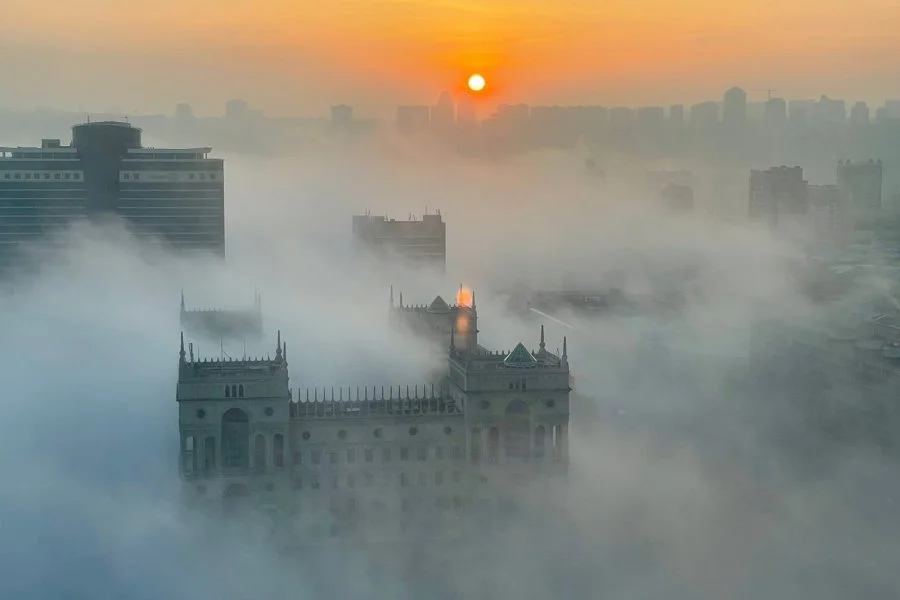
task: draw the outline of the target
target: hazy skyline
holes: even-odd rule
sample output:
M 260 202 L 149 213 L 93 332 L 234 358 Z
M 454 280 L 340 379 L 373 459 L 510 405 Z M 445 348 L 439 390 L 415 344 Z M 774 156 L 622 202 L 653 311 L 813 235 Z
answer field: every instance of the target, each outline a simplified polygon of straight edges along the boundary
M 788 98 L 816 97 L 820 94 L 876 102 L 900 95 L 900 47 L 895 38 L 900 26 L 900 6 L 890 0 L 861 0 L 851 5 L 837 0 L 724 4 L 707 0 L 688 0 L 675 7 L 661 0 L 553 3 L 548 0 L 496 1 L 487 6 L 472 0 L 367 1 L 307 2 L 229 0 L 212 5 L 198 0 L 162 0 L 142 6 L 126 6 L 107 0 L 35 5 L 24 0 L 7 0 L 0 28 L 0 68 L 16 86 L 8 86 L 0 98 L 0 108 L 42 107 L 97 111 L 115 107 L 125 113 L 170 112 L 176 102 L 189 101 L 200 114 L 221 114 L 223 101 L 237 96 L 273 115 L 324 115 L 332 103 L 354 103 L 359 113 L 386 117 L 397 103 L 432 103 L 442 89 L 459 91 L 470 72 L 483 72 L 489 82 L 484 102 L 523 101 L 528 103 L 658 105 L 718 98 L 732 84 L 746 88 L 751 99 L 765 100 L 767 87 Z

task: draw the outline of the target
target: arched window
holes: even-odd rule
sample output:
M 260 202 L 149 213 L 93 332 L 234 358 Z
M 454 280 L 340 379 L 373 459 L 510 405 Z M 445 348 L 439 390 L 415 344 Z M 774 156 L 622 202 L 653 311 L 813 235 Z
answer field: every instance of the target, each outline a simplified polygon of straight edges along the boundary
M 488 463 L 496 463 L 499 459 L 499 431 L 497 427 L 492 427 L 489 429 L 488 442 Z
M 530 446 L 531 430 L 528 404 L 521 400 L 514 400 L 506 406 L 504 425 L 504 448 L 506 458 L 521 459 L 525 460 L 529 459 L 531 452 Z
M 257 434 L 255 441 L 255 451 L 254 466 L 258 469 L 263 469 L 266 465 L 266 456 L 265 437 L 261 434 Z
M 216 444 L 214 436 L 207 436 L 204 443 L 204 471 L 211 471 L 216 469 Z
M 230 398 L 231 397 L 230 388 L 227 384 L 225 387 L 225 396 L 226 398 Z
M 247 468 L 249 464 L 249 422 L 247 414 L 239 409 L 233 408 L 225 412 L 222 418 L 222 452 L 224 459 L 224 467 L 229 468 Z
M 197 469 L 197 457 L 196 438 L 193 436 L 187 436 L 184 438 L 183 465 L 183 469 L 185 473 L 194 473 Z
M 243 385 L 239 385 L 238 392 L 238 396 L 242 398 L 244 397 L 244 387 Z
M 236 385 L 232 385 L 231 388 L 231 396 L 234 397 L 238 397 L 237 394 L 237 387 Z
M 546 431 L 545 427 L 541 425 L 535 429 L 534 448 L 533 454 L 536 459 L 540 459 L 544 458 L 546 438 Z
M 284 436 L 281 434 L 275 434 L 273 438 L 273 460 L 274 466 L 279 468 L 284 467 Z

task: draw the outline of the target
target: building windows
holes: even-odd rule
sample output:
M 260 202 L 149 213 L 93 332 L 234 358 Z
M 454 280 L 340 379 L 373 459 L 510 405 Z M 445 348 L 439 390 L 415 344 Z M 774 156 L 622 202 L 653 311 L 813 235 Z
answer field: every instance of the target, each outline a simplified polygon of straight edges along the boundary
M 230 386 L 225 385 L 225 396 L 226 398 L 230 398 L 231 396 L 231 390 Z
M 81 174 L 77 172 L 73 174 L 74 179 L 76 180 L 80 180 L 81 178 Z
M 364 456 L 365 462 L 369 463 L 373 462 L 374 458 L 374 452 L 372 448 L 366 448 L 364 451 Z
M 239 385 L 238 390 L 238 396 L 242 398 L 244 397 L 244 387 L 243 385 Z
M 342 430 L 339 430 L 337 436 L 338 434 L 339 439 L 345 439 L 347 435 L 347 434 L 346 430 Z
M 204 471 L 211 471 L 216 469 L 216 442 L 214 436 L 207 436 L 204 443 Z
M 196 417 L 199 419 L 203 419 L 206 415 L 206 410 L 201 408 L 196 410 Z
M 308 441 L 310 439 L 311 435 L 309 431 L 304 431 L 301 436 L 304 441 Z
M 471 460 L 473 463 L 477 463 L 481 461 L 481 429 L 476 427 L 472 429 L 471 446 Z
M 303 464 L 303 453 L 301 450 L 297 450 L 293 452 L 293 463 L 295 466 L 299 466 Z
M 400 451 L 400 460 L 403 461 L 408 461 L 409 459 L 409 448 L 407 447 L 402 447 Z
M 71 178 L 71 174 L 69 173 L 64 173 L 64 180 L 70 180 Z
M 427 458 L 427 446 L 419 446 L 417 449 L 417 460 L 421 461 L 425 461 Z
M 254 466 L 258 469 L 264 469 L 266 466 L 266 452 L 265 437 L 261 434 L 257 434 L 255 441 Z
M 239 409 L 234 408 L 227 411 L 222 418 L 222 440 L 225 466 L 229 468 L 247 468 L 249 461 L 249 425 L 247 413 Z
M 443 430 L 444 434 L 446 435 L 450 435 L 452 432 L 452 428 L 448 426 L 445 426 Z
M 61 178 L 61 174 L 59 173 L 54 173 L 54 180 L 60 180 Z
M 273 435 L 273 456 L 274 466 L 277 468 L 284 468 L 284 437 L 281 433 Z
M 409 430 L 409 434 L 410 436 L 414 436 L 417 435 L 417 428 L 415 427 L 410 427 Z
M 381 428 L 376 428 L 373 433 L 376 438 L 381 438 L 383 433 Z
M 329 455 L 329 463 L 333 465 L 338 464 L 339 459 L 338 454 L 337 452 L 330 452 Z
M 184 440 L 183 465 L 183 469 L 185 473 L 192 473 L 197 470 L 196 439 L 194 436 L 187 436 Z
M 313 476 L 312 480 L 310 485 L 311 489 L 317 490 L 320 489 L 320 484 L 319 480 L 317 476 Z

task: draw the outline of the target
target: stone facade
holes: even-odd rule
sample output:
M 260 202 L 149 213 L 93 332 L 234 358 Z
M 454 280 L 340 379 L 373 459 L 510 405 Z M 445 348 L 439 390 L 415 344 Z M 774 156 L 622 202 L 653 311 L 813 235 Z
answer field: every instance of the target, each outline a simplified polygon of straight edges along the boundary
M 567 472 L 570 380 L 566 341 L 559 356 L 546 351 L 542 327 L 539 349 L 533 353 L 520 344 L 510 352 L 491 352 L 477 345 L 476 337 L 459 336 L 467 342 L 457 344 L 458 321 L 475 316 L 473 306 L 455 307 L 457 319 L 451 327 L 446 374 L 435 384 L 297 390 L 296 397 L 289 383 L 287 349 L 278 334 L 274 358 L 235 360 L 197 360 L 181 346 L 177 392 L 181 446 L 181 469 L 187 500 L 208 510 L 261 510 L 289 523 L 295 542 L 314 543 L 350 532 L 367 541 L 402 541 L 407 535 L 449 537 L 484 528 L 498 514 L 508 514 L 518 498 L 518 491 L 538 480 L 553 481 Z

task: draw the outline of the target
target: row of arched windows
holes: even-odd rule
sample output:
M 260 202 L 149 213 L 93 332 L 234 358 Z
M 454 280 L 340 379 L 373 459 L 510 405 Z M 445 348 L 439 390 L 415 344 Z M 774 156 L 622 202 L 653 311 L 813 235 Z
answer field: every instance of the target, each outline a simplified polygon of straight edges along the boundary
M 215 436 L 208 436 L 204 439 L 201 448 L 195 436 L 187 436 L 184 443 L 183 464 L 184 471 L 188 473 L 214 471 L 217 467 L 216 456 L 217 456 Z M 225 468 L 246 468 L 250 467 L 249 460 L 247 438 L 238 428 L 223 426 L 222 447 Z M 264 469 L 268 466 L 266 461 L 267 455 L 267 446 L 265 436 L 261 434 L 256 434 L 254 442 L 253 467 L 259 469 Z M 284 435 L 279 433 L 274 435 L 272 439 L 272 450 L 273 466 L 277 468 L 283 468 L 285 463 L 284 452 L 285 452 Z
M 541 459 L 545 457 L 549 437 L 554 459 L 559 460 L 562 455 L 562 425 L 555 425 L 550 429 L 549 436 L 546 427 L 542 425 L 537 426 L 534 430 L 532 439 L 530 428 L 526 423 L 523 428 L 520 424 L 512 423 L 504 429 L 504 452 L 505 458 L 520 459 L 526 460 L 530 458 Z M 490 427 L 488 433 L 486 458 L 488 463 L 497 463 L 500 459 L 500 429 L 496 427 Z M 471 454 L 472 462 L 476 463 L 482 461 L 481 448 L 481 428 L 473 428 Z
M 225 398 L 244 398 L 244 385 L 233 385 L 225 385 Z

